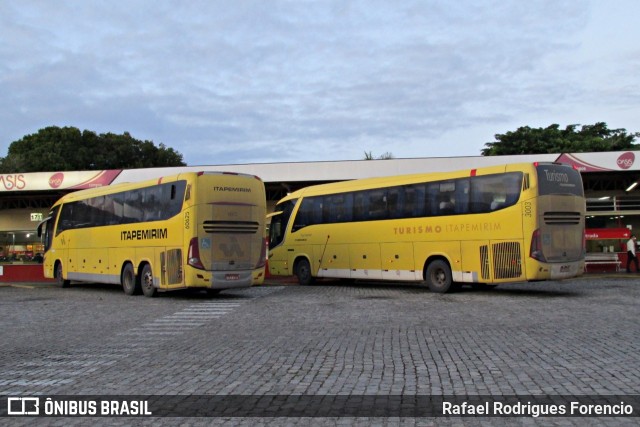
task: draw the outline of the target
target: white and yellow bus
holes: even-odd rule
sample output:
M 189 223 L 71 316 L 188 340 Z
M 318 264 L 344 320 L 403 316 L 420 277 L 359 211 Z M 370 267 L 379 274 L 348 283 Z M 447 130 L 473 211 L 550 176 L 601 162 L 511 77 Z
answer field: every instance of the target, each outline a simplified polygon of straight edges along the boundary
M 45 236 L 44 275 L 48 278 L 55 278 L 64 288 L 72 281 L 121 284 L 126 294 L 133 295 L 141 291 L 147 296 L 155 296 L 158 291 L 188 288 L 203 288 L 214 294 L 223 289 L 252 286 L 264 280 L 266 246 L 264 241 L 266 205 L 264 182 L 254 176 L 222 172 L 190 172 L 137 183 L 127 183 L 79 191 L 65 195 L 52 207 L 48 217 L 38 228 L 38 233 Z
M 570 166 L 554 163 L 507 164 L 506 165 L 445 173 L 422 174 L 364 179 L 308 187 L 290 194 L 277 203 L 269 229 L 269 272 L 274 275 L 296 275 L 300 284 L 311 284 L 317 277 L 424 282 L 434 292 L 446 292 L 464 283 L 492 286 L 500 283 L 571 278 L 583 273 L 585 252 L 584 229 L 585 202 L 581 175 Z

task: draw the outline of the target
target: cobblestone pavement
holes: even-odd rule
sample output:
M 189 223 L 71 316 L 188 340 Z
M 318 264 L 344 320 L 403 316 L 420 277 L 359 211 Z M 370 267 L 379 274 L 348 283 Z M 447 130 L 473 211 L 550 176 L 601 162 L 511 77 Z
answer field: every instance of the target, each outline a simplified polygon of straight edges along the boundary
M 21 396 L 80 395 L 163 395 L 198 396 L 209 395 L 278 396 L 301 395 L 326 396 L 425 396 L 640 395 L 640 277 L 585 277 L 569 281 L 507 285 L 491 290 L 464 289 L 453 294 L 434 294 L 421 287 L 390 284 L 326 282 L 310 287 L 273 285 L 224 292 L 214 298 L 202 293 L 181 292 L 162 294 L 157 298 L 127 297 L 117 287 L 98 285 L 75 285 L 66 290 L 47 285 L 0 287 L 0 321 L 2 344 L 0 351 L 0 394 Z M 3 418 L 11 425 L 371 425 L 635 425 L 639 418 L 411 418 L 407 417 L 265 418 Z

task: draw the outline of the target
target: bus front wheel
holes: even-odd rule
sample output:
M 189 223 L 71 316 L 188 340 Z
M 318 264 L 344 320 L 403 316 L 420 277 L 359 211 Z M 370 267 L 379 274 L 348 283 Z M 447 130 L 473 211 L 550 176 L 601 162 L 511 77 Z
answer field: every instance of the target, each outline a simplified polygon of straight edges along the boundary
M 157 294 L 157 289 L 153 283 L 153 276 L 150 264 L 145 264 L 142 270 L 140 277 L 140 281 L 143 294 L 147 297 L 155 297 Z
M 133 267 L 130 263 L 127 263 L 124 268 L 121 275 L 121 282 L 124 291 L 126 295 L 135 295 L 140 293 L 140 287 L 139 283 L 137 283 Z
M 56 263 L 55 272 L 56 283 L 62 288 L 66 288 L 70 286 L 70 280 L 65 280 L 63 277 L 63 268 L 61 262 L 57 262 L 59 263 Z
M 305 286 L 310 285 L 315 281 L 311 273 L 311 269 L 309 261 L 306 259 L 301 259 L 296 265 L 295 271 L 295 275 L 297 276 L 299 284 Z
M 429 288 L 432 292 L 441 293 L 447 293 L 452 287 L 452 273 L 448 264 L 442 260 L 435 260 L 427 265 L 425 276 L 426 281 Z

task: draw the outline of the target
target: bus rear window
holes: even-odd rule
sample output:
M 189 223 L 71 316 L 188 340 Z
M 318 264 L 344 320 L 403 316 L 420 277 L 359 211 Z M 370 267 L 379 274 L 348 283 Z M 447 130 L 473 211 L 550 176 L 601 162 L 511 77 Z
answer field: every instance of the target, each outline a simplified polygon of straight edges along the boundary
M 576 170 L 568 166 L 557 164 L 547 164 L 536 166 L 537 171 L 538 181 L 539 195 L 563 194 L 567 194 L 579 196 L 584 196 L 584 192 L 580 173 Z

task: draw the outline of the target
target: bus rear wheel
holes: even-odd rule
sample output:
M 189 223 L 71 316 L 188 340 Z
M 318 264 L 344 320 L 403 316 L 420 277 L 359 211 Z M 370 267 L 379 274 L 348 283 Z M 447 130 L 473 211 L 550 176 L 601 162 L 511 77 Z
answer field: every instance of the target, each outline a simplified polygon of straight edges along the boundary
M 134 295 L 139 294 L 141 290 L 140 285 L 136 280 L 133 267 L 130 263 L 127 263 L 124 268 L 121 275 L 121 282 L 124 291 L 126 295 Z
M 430 291 L 438 293 L 445 293 L 452 289 L 452 273 L 448 264 L 442 260 L 435 260 L 427 266 L 425 274 L 425 279 Z
M 311 273 L 311 269 L 309 261 L 306 259 L 302 259 L 297 262 L 295 269 L 295 275 L 297 276 L 299 284 L 305 286 L 310 285 L 315 281 Z
M 55 277 L 57 285 L 62 288 L 66 288 L 70 286 L 70 280 L 65 280 L 63 277 L 63 269 L 62 265 L 60 262 L 56 263 L 55 272 Z
M 147 297 L 155 297 L 157 294 L 157 289 L 154 285 L 153 280 L 153 276 L 151 267 L 149 264 L 145 264 L 142 270 L 140 277 L 140 282 L 143 294 Z

